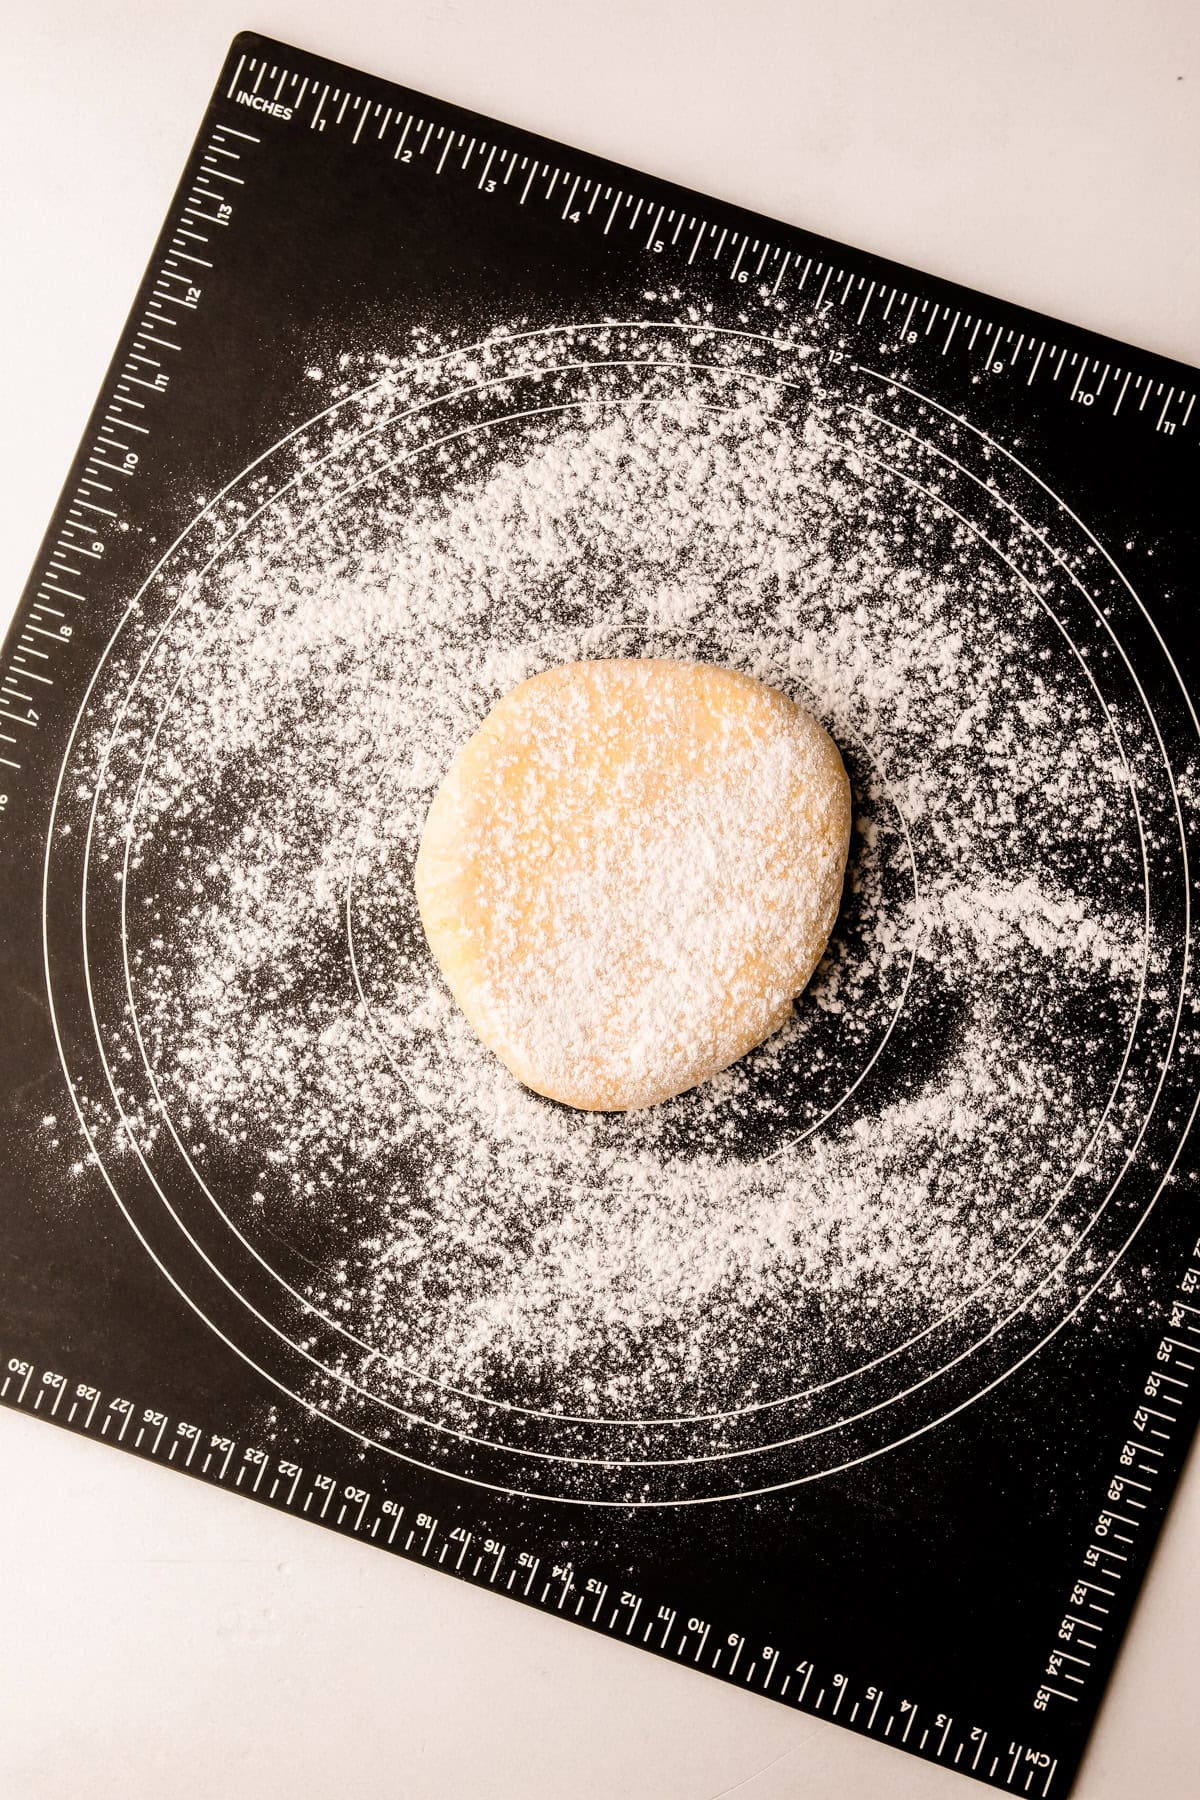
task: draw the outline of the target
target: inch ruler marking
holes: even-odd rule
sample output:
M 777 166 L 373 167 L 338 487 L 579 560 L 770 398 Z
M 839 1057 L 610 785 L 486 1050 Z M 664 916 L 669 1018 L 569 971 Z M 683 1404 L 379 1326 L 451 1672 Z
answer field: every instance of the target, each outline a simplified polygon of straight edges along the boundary
M 709 267 L 715 277 L 814 314 L 841 314 L 853 326 L 892 334 L 884 350 L 922 346 L 982 364 L 976 379 L 1014 375 L 1023 388 L 1056 389 L 1067 405 L 1135 419 L 1165 438 L 1188 433 L 1196 400 L 1192 390 L 1009 326 L 772 242 L 503 146 L 242 53 L 225 100 L 316 133 L 344 131 L 357 155 L 376 145 L 394 162 L 423 165 L 439 179 L 463 174 L 481 194 L 541 203 L 559 226 L 572 229 L 592 221 L 603 236 L 624 233 L 637 254 Z M 16 1355 L 0 1366 L 0 1399 L 340 1530 L 508 1591 L 627 1639 L 642 1619 L 646 1645 L 766 1693 L 786 1653 L 627 1589 L 612 1606 L 603 1580 L 557 1564 L 537 1596 L 538 1555 L 474 1536 L 469 1527 L 418 1512 L 409 1527 L 401 1503 L 220 1434 L 98 1389 Z M 23 769 L 23 734 L 37 731 L 60 658 L 74 636 L 73 618 L 88 602 L 92 562 L 102 567 L 116 532 L 128 530 L 126 494 L 136 489 L 162 408 L 168 404 L 175 358 L 186 353 L 188 317 L 200 311 L 222 232 L 233 222 L 259 135 L 218 122 L 194 151 L 193 181 L 125 339 L 127 353 L 81 458 L 82 474 L 61 505 L 67 507 L 0 679 L 0 769 Z M 1117 1460 L 1032 1706 L 1038 1712 L 1079 1699 L 1116 1598 L 1200 1352 L 1200 1240 L 1170 1306 L 1169 1324 Z M 913 1743 L 927 1758 L 982 1773 L 1016 1792 L 1050 1794 L 1058 1764 L 1046 1752 L 1011 1740 L 998 1749 L 986 1730 L 810 1661 L 794 1659 L 770 1693 L 813 1714 L 821 1709 L 858 1730 L 907 1745 L 920 1709 L 922 1721 Z
M 175 219 L 167 225 L 168 247 L 144 278 L 145 302 L 126 331 L 126 349 L 110 391 L 102 393 L 93 416 L 95 422 L 78 456 L 82 473 L 59 503 L 59 526 L 42 563 L 35 565 L 31 585 L 34 595 L 24 614 L 18 614 L 14 646 L 0 670 L 0 772 L 22 773 L 28 761 L 20 740 L 4 727 L 6 720 L 36 734 L 56 683 L 59 662 L 73 643 L 79 614 L 91 600 L 86 562 L 102 567 L 119 534 L 130 530 L 132 508 L 121 487 L 138 481 L 149 444 L 128 439 L 152 440 L 157 414 L 168 401 L 173 371 L 163 359 L 183 355 L 184 313 L 197 314 L 203 303 L 206 275 L 216 265 L 198 249 L 216 246 L 210 227 L 226 229 L 235 216 L 236 200 L 200 184 L 204 177 L 245 185 L 246 176 L 226 173 L 217 157 L 241 164 L 260 136 L 216 122 L 193 154 L 197 174 Z M 11 803 L 11 791 L 0 791 L 0 821 Z M 11 775 L 0 782 L 0 789 L 12 789 Z M 38 684 L 37 694 L 25 691 L 30 682 Z
M 1195 391 L 1031 335 L 933 299 L 816 256 L 806 256 L 714 221 L 587 177 L 581 203 L 579 174 L 449 126 L 242 52 L 224 92 L 225 101 L 312 131 L 347 129 L 350 149 L 378 147 L 402 165 L 422 161 L 437 178 L 460 173 L 487 197 L 519 192 L 519 205 L 540 200 L 558 225 L 574 229 L 593 221 L 603 235 L 638 232 L 636 249 L 650 259 L 679 257 L 685 269 L 697 262 L 768 301 L 777 296 L 812 315 L 840 312 L 855 329 L 896 334 L 879 342 L 884 354 L 924 345 L 982 363 L 983 376 L 1059 386 L 1070 404 L 1141 419 L 1158 434 L 1171 438 L 1192 428 Z M 130 329 L 125 358 L 83 455 L 82 469 L 43 569 L 34 568 L 39 600 L 69 600 L 52 631 L 27 616 L 0 677 L 8 701 L 0 728 L 0 821 L 9 805 L 12 782 L 28 763 L 26 730 L 36 734 L 56 679 L 54 668 L 75 635 L 74 612 L 88 604 L 87 582 L 73 556 L 102 566 L 114 534 L 130 529 L 128 498 L 147 454 L 153 427 L 185 345 L 187 315 L 199 313 L 221 233 L 231 225 L 260 134 L 225 121 L 215 122 L 193 152 L 192 178 L 165 251 L 146 279 L 144 308 Z M 367 116 L 381 116 L 377 131 L 362 134 Z
M 888 1740 L 901 1720 L 905 1744 L 918 1713 L 930 1721 L 912 1745 L 930 1761 L 977 1770 L 990 1730 L 846 1674 L 788 1651 L 629 1587 L 611 1595 L 608 1581 L 569 1562 L 545 1562 L 546 1580 L 535 1584 L 544 1561 L 539 1553 L 480 1534 L 476 1524 L 416 1510 L 403 1542 L 398 1535 L 408 1516 L 403 1502 L 326 1471 L 307 1468 L 291 1457 L 143 1404 L 125 1392 L 106 1397 L 98 1387 L 15 1354 L 0 1363 L 0 1400 L 16 1409 L 39 1414 L 84 1435 L 96 1436 L 215 1484 L 436 1568 L 484 1588 L 499 1585 L 548 1614 L 564 1613 L 608 1637 L 629 1639 L 639 1623 L 638 1642 L 660 1656 L 683 1658 L 737 1686 L 786 1700 L 795 1709 L 838 1718 L 864 1735 Z M 1005 1750 L 993 1757 L 989 1777 L 1017 1793 L 1050 1796 L 1058 1764 L 1048 1752 L 1008 1737 Z M 806 1698 L 815 1673 L 816 1699 Z M 771 1686 L 782 1663 L 784 1679 Z
M 962 317 L 960 309 L 819 258 L 810 258 L 797 280 L 794 253 L 770 242 L 713 222 L 697 215 L 686 223 L 695 234 L 684 266 L 693 265 L 705 238 L 718 239 L 703 261 L 730 283 L 749 286 L 765 301 L 778 295 L 798 302 L 811 271 L 820 284 L 809 313 L 841 311 L 856 327 L 889 325 L 894 305 L 909 309 L 897 339 L 885 349 L 900 350 L 928 342 L 944 358 L 951 353 Z M 1169 438 L 1189 429 L 1196 391 L 1159 382 L 1150 374 L 1127 371 L 1123 389 L 1104 391 L 1114 373 L 1108 361 L 977 316 L 967 350 L 967 359 L 981 358 L 982 374 L 998 377 L 1017 374 L 1027 390 L 1037 382 L 1059 387 L 1074 405 L 1118 415 L 1127 390 L 1153 430 Z M 536 198 L 548 205 L 562 184 L 579 186 L 579 177 L 564 167 L 542 162 L 487 140 L 468 139 L 461 130 L 398 109 L 382 123 L 373 141 L 383 144 L 389 129 L 398 136 L 392 158 L 408 164 L 426 161 L 435 175 L 466 173 L 474 152 L 487 161 L 476 190 L 493 195 L 506 185 L 517 166 L 527 173 L 519 204 Z M 320 132 L 340 126 L 350 104 L 348 124 L 358 119 L 350 143 L 357 145 L 370 98 L 327 85 L 313 85 L 292 71 L 279 72 L 273 101 L 258 92 L 266 60 L 244 53 L 225 91 L 226 100 Z M 654 221 L 641 249 L 657 258 L 679 248 L 682 212 L 673 231 L 660 233 L 661 222 L 676 220 L 676 210 L 636 192 L 617 191 L 602 230 L 607 237 L 615 224 L 631 233 L 651 208 Z M 599 186 L 586 209 L 573 205 L 574 188 L 564 210 L 553 212 L 559 224 L 580 225 L 592 217 Z M 762 279 L 768 259 L 773 263 L 784 260 L 770 282 Z M 465 158 L 449 157 L 451 145 L 468 146 Z M 497 156 L 503 178 L 488 175 Z M 336 116 L 327 108 L 339 101 Z

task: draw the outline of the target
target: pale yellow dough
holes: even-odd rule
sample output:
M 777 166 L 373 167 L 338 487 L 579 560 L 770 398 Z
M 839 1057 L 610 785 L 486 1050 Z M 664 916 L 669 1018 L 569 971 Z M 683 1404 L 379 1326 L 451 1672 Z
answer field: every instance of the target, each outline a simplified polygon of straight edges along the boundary
M 525 680 L 500 700 L 454 758 L 427 816 L 416 866 L 416 895 L 429 946 L 476 1034 L 528 1088 L 576 1108 L 611 1111 L 641 1108 L 683 1092 L 735 1061 L 783 1025 L 824 951 L 838 912 L 850 831 L 850 788 L 836 745 L 818 721 L 784 694 L 750 677 L 713 666 L 665 659 L 617 659 L 569 664 Z

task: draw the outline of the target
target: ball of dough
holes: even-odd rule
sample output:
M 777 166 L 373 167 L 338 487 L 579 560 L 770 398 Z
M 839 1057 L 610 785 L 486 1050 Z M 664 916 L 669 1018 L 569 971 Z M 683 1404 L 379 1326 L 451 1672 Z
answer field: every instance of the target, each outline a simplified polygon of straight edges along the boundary
M 529 1089 L 577 1108 L 610 1111 L 641 1108 L 683 1092 L 735 1061 L 782 1025 L 824 951 L 838 911 L 850 830 L 850 789 L 838 749 L 820 723 L 785 695 L 750 677 L 714 666 L 667 659 L 614 659 L 567 664 L 524 681 L 500 700 L 454 759 L 428 812 L 416 866 L 416 895 L 429 946 L 476 1034 Z

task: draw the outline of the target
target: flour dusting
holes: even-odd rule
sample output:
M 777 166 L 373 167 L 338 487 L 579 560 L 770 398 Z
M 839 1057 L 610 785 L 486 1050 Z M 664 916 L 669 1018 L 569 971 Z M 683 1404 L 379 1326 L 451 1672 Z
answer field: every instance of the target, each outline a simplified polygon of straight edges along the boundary
M 849 786 L 835 746 L 815 719 L 777 691 L 713 666 L 670 659 L 599 659 L 550 670 L 505 695 L 451 765 L 424 824 L 415 871 L 417 902 L 431 948 L 477 1034 L 528 1087 L 565 1103 L 593 1110 L 630 1110 L 680 1094 L 725 1067 L 780 1027 L 827 945 L 840 900 L 849 831 Z
M 711 1450 L 758 1410 L 900 1360 L 962 1349 L 1036 1291 L 1085 1231 L 1096 1193 L 1126 1152 L 1143 1093 L 1123 1059 L 1155 962 L 1145 923 L 1143 844 L 1119 718 L 1045 602 L 1062 574 L 1029 534 L 973 526 L 946 464 L 822 388 L 809 344 L 726 335 L 692 320 L 495 338 L 470 350 L 420 341 L 410 355 L 353 363 L 327 417 L 298 438 L 282 478 L 227 505 L 174 583 L 169 626 L 149 619 L 95 720 L 95 757 L 106 756 L 95 846 L 120 889 L 129 950 L 128 1065 L 117 1073 L 126 1119 L 109 1133 L 153 1156 L 174 1139 L 230 1216 L 300 1294 L 315 1336 L 330 1322 L 344 1345 L 337 1371 L 462 1429 L 501 1406 L 571 1447 L 571 1422 L 609 1422 L 700 1420 L 687 1444 Z M 524 1089 L 474 1037 L 427 950 L 413 899 L 413 863 L 425 813 L 451 758 L 502 693 L 557 663 L 616 656 L 696 658 L 758 677 L 812 709 L 844 752 L 855 818 L 843 909 L 824 958 L 783 1030 L 704 1086 L 642 1113 L 573 1113 Z

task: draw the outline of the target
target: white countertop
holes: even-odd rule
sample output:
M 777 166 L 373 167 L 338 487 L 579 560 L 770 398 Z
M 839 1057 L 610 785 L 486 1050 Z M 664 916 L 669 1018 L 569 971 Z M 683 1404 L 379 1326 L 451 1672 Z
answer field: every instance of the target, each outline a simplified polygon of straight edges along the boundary
M 29 570 L 230 36 L 244 26 L 1169 355 L 1199 363 L 1200 11 L 1192 0 L 1001 0 L 988 6 L 963 0 L 568 0 L 266 0 L 252 13 L 216 0 L 190 11 L 142 0 L 7 0 L 0 91 L 4 378 L 0 614 L 7 617 Z M 918 1799 L 967 1791 L 951 1773 L 268 1511 L 8 1412 L 0 1415 L 0 1794 L 13 1800 L 169 1800 L 394 1795 L 410 1800 L 612 1800 L 778 1800 L 797 1795 Z M 1192 1458 L 1075 1793 L 1079 1800 L 1193 1800 L 1200 1766 L 1200 1471 Z

